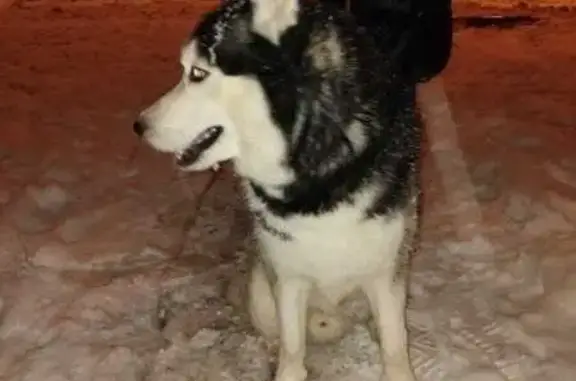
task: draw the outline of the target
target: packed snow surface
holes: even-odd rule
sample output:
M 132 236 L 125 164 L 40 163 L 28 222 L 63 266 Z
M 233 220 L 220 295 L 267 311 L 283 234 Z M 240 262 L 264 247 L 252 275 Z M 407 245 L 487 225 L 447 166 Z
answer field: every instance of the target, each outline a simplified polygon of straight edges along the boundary
M 138 144 L 130 129 L 135 113 L 178 79 L 178 48 L 207 2 L 113 2 L 98 6 L 89 0 L 76 1 L 22 1 L 0 14 L 0 100 L 0 381 L 180 381 L 269 380 L 274 371 L 274 347 L 252 331 L 244 312 L 247 259 L 252 253 L 248 222 L 234 178 L 227 169 L 203 199 L 201 195 L 210 174 L 181 175 L 171 168 L 170 159 Z M 576 139 L 574 98 L 576 49 L 575 15 L 548 12 L 543 23 L 510 30 L 457 30 L 454 57 L 442 79 L 421 88 L 420 98 L 426 129 L 423 181 L 425 194 L 422 248 L 414 260 L 409 313 L 411 356 L 419 378 L 424 381 L 562 381 L 574 378 L 576 371 L 576 167 L 573 144 Z M 338 345 L 309 347 L 310 381 L 378 381 L 381 367 L 377 347 L 366 327 L 357 326 Z

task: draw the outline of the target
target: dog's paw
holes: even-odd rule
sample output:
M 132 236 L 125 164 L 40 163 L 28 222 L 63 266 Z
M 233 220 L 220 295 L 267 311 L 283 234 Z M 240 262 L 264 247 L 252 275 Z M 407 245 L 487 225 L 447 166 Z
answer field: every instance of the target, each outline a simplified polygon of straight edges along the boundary
M 272 341 L 277 338 L 279 334 L 279 330 L 276 311 L 276 304 L 271 286 L 265 272 L 263 265 L 258 262 L 253 268 L 248 290 L 249 290 L 249 314 L 253 325 L 267 340 Z

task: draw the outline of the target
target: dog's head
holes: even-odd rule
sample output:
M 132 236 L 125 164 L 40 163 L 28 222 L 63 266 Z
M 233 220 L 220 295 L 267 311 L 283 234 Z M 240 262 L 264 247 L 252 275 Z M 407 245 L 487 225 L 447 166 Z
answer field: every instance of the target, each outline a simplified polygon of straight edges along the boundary
M 298 0 L 225 0 L 216 10 L 205 15 L 181 50 L 182 77 L 177 85 L 141 113 L 134 125 L 134 130 L 157 150 L 174 154 L 179 167 L 185 170 L 198 171 L 204 170 L 230 159 L 235 159 L 240 155 L 243 139 L 261 139 L 266 142 L 267 136 L 257 136 L 256 128 L 251 134 L 238 130 L 249 124 L 270 123 L 270 110 L 266 108 L 263 92 L 253 77 L 255 70 L 267 70 L 267 65 L 254 53 L 253 44 L 266 44 L 272 46 L 278 43 L 281 34 L 296 22 Z M 265 135 L 274 129 L 261 129 Z M 261 147 L 263 151 L 274 147 Z

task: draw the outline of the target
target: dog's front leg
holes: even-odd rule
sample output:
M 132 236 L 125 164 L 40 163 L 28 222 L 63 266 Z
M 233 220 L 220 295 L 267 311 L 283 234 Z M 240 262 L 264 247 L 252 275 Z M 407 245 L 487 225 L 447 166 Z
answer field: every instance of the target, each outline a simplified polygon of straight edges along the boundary
M 308 280 L 296 277 L 290 278 L 285 278 L 279 277 L 276 286 L 276 294 L 280 332 L 280 350 L 278 364 L 278 368 L 275 381 L 304 381 L 307 376 L 307 372 L 305 368 L 304 363 L 306 348 L 306 312 L 308 297 L 310 291 L 311 285 Z
M 382 380 L 391 381 L 416 381 L 410 362 L 408 351 L 405 313 L 406 303 L 406 286 L 404 281 L 398 279 L 394 280 L 387 276 L 383 276 L 366 282 L 364 288 L 372 309 L 379 336 L 384 372 L 387 377 Z

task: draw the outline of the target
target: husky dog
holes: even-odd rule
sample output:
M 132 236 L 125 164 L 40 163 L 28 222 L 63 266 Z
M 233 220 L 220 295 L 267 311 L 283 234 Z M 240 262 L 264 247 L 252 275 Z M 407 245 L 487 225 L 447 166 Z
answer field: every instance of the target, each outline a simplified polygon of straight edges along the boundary
M 227 0 L 203 17 L 181 50 L 182 77 L 177 85 L 140 114 L 133 130 L 157 150 L 173 154 L 182 170 L 203 171 L 231 159 L 244 187 L 247 202 L 253 216 L 260 255 L 251 271 L 249 308 L 253 323 L 266 337 L 279 339 L 279 359 L 275 381 L 304 381 L 308 375 L 304 365 L 307 334 L 318 340 L 338 339 L 345 331 L 338 311 L 342 301 L 354 293 L 365 293 L 378 333 L 384 367 L 383 381 L 415 381 L 407 350 L 405 317 L 407 270 L 417 231 L 419 151 L 421 130 L 415 110 L 415 87 L 397 74 L 401 70 L 394 57 L 400 53 L 391 41 L 387 50 L 343 10 L 316 1 L 280 0 Z

